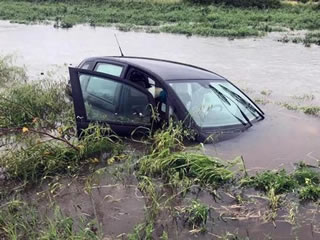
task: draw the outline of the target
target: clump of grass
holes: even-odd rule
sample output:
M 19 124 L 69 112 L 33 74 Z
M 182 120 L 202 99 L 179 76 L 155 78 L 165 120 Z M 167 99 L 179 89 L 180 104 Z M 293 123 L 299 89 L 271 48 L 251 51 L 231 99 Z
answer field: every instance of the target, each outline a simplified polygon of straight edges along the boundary
M 36 209 L 32 207 L 28 207 L 26 203 L 18 200 L 13 200 L 8 202 L 0 208 L 0 234 L 3 238 L 12 239 L 18 239 L 23 237 L 30 239 L 34 239 L 39 236 L 37 232 L 31 230 L 38 227 L 39 221 Z
M 294 179 L 283 169 L 279 171 L 266 171 L 261 173 L 257 173 L 255 176 L 247 177 L 243 179 L 242 180 L 242 186 L 248 186 L 267 192 L 273 189 L 275 190 L 273 190 L 275 194 L 279 194 L 293 190 L 297 185 L 295 179 Z
M 139 179 L 139 184 L 138 186 L 141 191 L 142 192 L 143 192 L 147 199 L 149 204 L 148 209 L 148 217 L 147 215 L 148 220 L 153 220 L 156 216 L 158 213 L 160 209 L 160 202 L 159 204 L 160 197 L 158 194 L 156 187 L 156 185 L 150 177 L 145 176 L 141 176 Z
M 54 26 L 56 28 L 66 28 L 64 29 L 72 28 L 76 23 L 75 19 L 69 16 L 65 17 L 61 19 L 59 17 L 57 18 L 56 19 Z
M 263 90 L 260 92 L 262 95 L 269 96 L 270 96 L 272 92 L 271 90 Z
M 318 106 L 306 106 L 308 107 L 303 107 L 301 108 L 304 113 L 306 114 L 315 116 L 320 115 L 320 107 Z
M 285 42 L 290 42 L 290 41 L 294 43 L 301 43 L 305 45 L 306 47 L 310 47 L 313 44 L 320 45 L 320 32 L 318 31 L 312 31 L 307 33 L 306 32 L 305 36 L 301 37 L 291 37 L 291 38 L 286 35 L 281 39 L 278 41 Z
M 281 103 L 282 106 L 289 110 L 297 111 L 301 111 L 306 114 L 314 116 L 320 116 L 320 107 L 318 106 L 305 106 L 299 107 L 301 106 L 294 105 L 287 103 Z
M 216 187 L 225 183 L 231 180 L 233 176 L 233 172 L 228 169 L 228 165 L 223 163 L 221 160 L 207 156 L 203 154 L 188 152 L 176 152 L 178 153 L 173 153 L 168 156 L 161 156 L 155 157 L 147 156 L 139 161 L 139 169 L 141 174 L 154 176 L 156 175 L 161 176 L 165 179 L 170 179 L 171 176 L 174 176 L 175 172 L 178 172 L 180 178 L 187 177 L 196 179 L 202 184 L 210 184 Z
M 51 176 L 68 172 L 73 173 L 75 169 L 79 168 L 80 161 L 78 151 L 72 148 L 70 148 L 61 143 L 39 143 L 39 144 L 32 142 L 18 150 L 11 151 L 4 156 L 1 161 L 1 166 L 7 169 L 11 179 L 15 179 L 24 180 L 31 182 L 36 182 L 40 179 L 47 176 Z
M 241 181 L 243 186 L 248 186 L 253 187 L 259 190 L 265 191 L 269 195 L 270 202 L 272 209 L 277 208 L 280 198 L 276 195 L 291 192 L 297 192 L 300 199 L 304 200 L 308 200 L 317 201 L 320 197 L 320 189 L 319 185 L 320 181 L 320 172 L 315 169 L 309 167 L 303 163 L 300 163 L 296 170 L 289 174 L 285 170 L 275 171 L 267 171 L 260 173 L 258 173 L 254 176 L 243 178 Z
M 320 187 L 319 185 L 309 184 L 303 187 L 299 190 L 299 195 L 300 199 L 304 200 L 305 201 L 311 200 L 312 201 L 318 201 L 316 200 L 320 199 Z
M 181 124 L 175 125 L 171 122 L 167 128 L 162 130 L 157 131 L 153 137 L 154 142 L 151 148 L 151 153 L 140 159 L 138 163 L 139 171 L 139 175 L 154 176 L 160 176 L 168 180 L 176 176 L 178 172 L 180 179 L 187 177 L 197 179 L 202 184 L 209 184 L 216 185 L 223 184 L 231 180 L 233 175 L 232 171 L 228 169 L 228 164 L 223 163 L 220 159 L 207 156 L 203 154 L 192 152 L 181 152 L 184 148 L 183 144 L 183 140 L 186 136 L 190 136 L 190 133 L 183 128 Z
M 69 118 L 72 111 L 71 103 L 66 102 L 64 94 L 64 84 L 55 82 L 43 81 L 45 82 L 36 82 L 19 84 L 0 92 L 0 128 L 5 128 L 29 126 L 53 127 Z
M 74 230 L 76 229 L 75 219 L 65 216 L 58 206 L 54 209 L 53 218 L 48 220 L 47 220 L 45 225 L 40 235 L 40 239 L 80 239 L 97 240 L 102 238 L 99 236 L 95 222 L 84 221 L 84 219 L 80 219 L 80 226 L 78 226 L 78 230 Z
M 306 183 L 306 178 L 308 183 L 309 182 L 316 185 L 320 184 L 320 175 L 319 171 L 314 170 L 303 163 L 300 163 L 298 167 L 294 172 L 293 174 L 293 178 L 297 181 L 299 185 L 305 185 Z
M 287 103 L 280 104 L 282 105 L 282 106 L 289 110 L 291 110 L 295 111 L 299 110 L 299 107 L 298 106 Z
M 301 42 L 306 46 L 308 47 L 312 44 L 320 45 L 320 32 L 308 32 L 305 36 L 304 38 L 298 40 L 297 42 Z
M 0 88 L 7 87 L 11 86 L 18 83 L 22 83 L 26 81 L 27 79 L 26 73 L 24 68 L 23 67 L 19 67 L 14 64 L 15 59 L 14 56 L 10 55 L 5 55 L 7 56 L 0 56 Z
M 12 200 L 1 206 L 0 211 L 0 236 L 4 239 L 100 239 L 94 227 L 94 223 L 80 219 L 77 232 L 75 229 L 75 220 L 64 215 L 58 206 L 54 209 L 52 218 L 50 219 L 43 218 L 37 208 L 38 207 L 33 206 L 19 200 Z
M 24 134 L 30 137 L 24 138 L 20 147 L 11 149 L 3 155 L 0 161 L 0 165 L 5 168 L 9 174 L 11 179 L 16 179 L 26 181 L 30 183 L 39 181 L 45 178 L 55 176 L 61 174 L 71 174 L 78 173 L 87 165 L 92 162 L 97 162 L 93 160 L 95 156 L 99 156 L 102 152 L 109 152 L 114 153 L 119 151 L 120 147 L 110 137 L 105 135 L 110 130 L 96 125 L 88 128 L 80 140 L 70 140 L 45 134 L 49 139 L 44 140 L 40 137 L 28 130 Z
M 185 220 L 193 229 L 200 228 L 204 231 L 206 226 L 207 220 L 209 216 L 209 207 L 200 202 L 196 200 L 193 200 L 190 205 L 182 209 L 182 212 L 184 216 Z
M 313 101 L 315 98 L 316 97 L 312 94 L 304 94 L 301 96 L 293 96 L 293 98 L 298 100 L 305 101 Z
M 150 223 L 142 223 L 135 226 L 134 229 L 133 233 L 129 234 L 127 236 L 129 240 L 142 240 L 140 239 L 149 240 L 153 240 L 152 234 L 154 231 L 154 226 L 152 222 L 148 222 Z
M 151 150 L 151 155 L 163 156 L 167 156 L 172 152 L 180 150 L 183 150 L 184 148 L 183 140 L 188 136 L 190 136 L 190 132 L 184 128 L 182 124 L 180 123 L 175 123 L 171 120 L 168 126 L 164 126 L 164 128 L 157 131 L 155 133 L 152 137 L 153 145 L 152 143 Z

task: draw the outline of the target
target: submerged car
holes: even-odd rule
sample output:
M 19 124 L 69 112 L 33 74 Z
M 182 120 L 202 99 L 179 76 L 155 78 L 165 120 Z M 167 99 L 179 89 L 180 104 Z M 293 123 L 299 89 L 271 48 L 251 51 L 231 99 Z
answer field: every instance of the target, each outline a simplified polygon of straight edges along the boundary
M 211 138 L 222 140 L 239 133 L 250 127 L 256 122 L 264 119 L 264 113 L 246 94 L 225 78 L 211 71 L 196 66 L 170 61 L 150 58 L 120 56 L 98 57 L 86 59 L 79 64 L 78 68 L 69 68 L 70 80 L 66 90 L 73 98 L 78 132 L 88 127 L 91 122 L 107 123 L 118 135 L 129 135 L 139 127 L 143 129 L 149 129 L 153 126 L 160 126 L 162 122 L 167 122 L 171 119 L 182 121 L 186 127 L 194 130 L 198 141 L 204 141 Z M 154 118 L 156 111 L 158 119 Z

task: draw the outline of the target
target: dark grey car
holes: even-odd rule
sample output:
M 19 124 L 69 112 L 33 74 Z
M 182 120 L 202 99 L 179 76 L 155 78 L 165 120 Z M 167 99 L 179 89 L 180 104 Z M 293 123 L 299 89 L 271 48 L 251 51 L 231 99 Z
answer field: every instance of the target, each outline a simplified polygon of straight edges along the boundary
M 70 83 L 67 87 L 67 91 L 73 97 L 78 132 L 87 127 L 90 122 L 107 123 L 117 133 L 121 135 L 129 135 L 138 127 L 150 128 L 154 120 L 152 116 L 153 110 L 157 110 L 159 117 L 158 125 L 167 121 L 171 118 L 182 121 L 186 127 L 195 130 L 198 140 L 203 141 L 213 135 L 220 140 L 234 135 L 250 127 L 257 121 L 264 119 L 264 113 L 251 99 L 238 88 L 225 78 L 215 73 L 205 69 L 190 65 L 165 60 L 136 57 L 99 57 L 86 59 L 76 68 L 69 68 L 70 76 Z

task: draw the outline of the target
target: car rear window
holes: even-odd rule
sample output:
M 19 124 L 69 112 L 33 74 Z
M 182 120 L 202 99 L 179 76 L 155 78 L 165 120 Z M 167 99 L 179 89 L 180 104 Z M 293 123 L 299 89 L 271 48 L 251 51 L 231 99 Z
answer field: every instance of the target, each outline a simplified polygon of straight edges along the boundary
M 118 65 L 107 63 L 98 63 L 96 66 L 95 71 L 98 72 L 104 73 L 115 76 L 120 77 L 123 69 L 123 67 Z

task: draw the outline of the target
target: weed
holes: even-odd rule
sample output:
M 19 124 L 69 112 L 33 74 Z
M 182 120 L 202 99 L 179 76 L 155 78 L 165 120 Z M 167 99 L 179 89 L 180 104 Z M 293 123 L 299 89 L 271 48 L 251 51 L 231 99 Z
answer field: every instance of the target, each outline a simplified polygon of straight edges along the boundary
M 311 101 L 315 99 L 315 96 L 312 94 L 304 94 L 300 96 L 293 96 L 294 99 L 305 101 Z
M 166 179 L 170 179 L 170 175 L 172 175 L 178 171 L 180 179 L 184 176 L 191 178 L 197 179 L 201 184 L 210 184 L 214 187 L 217 187 L 227 182 L 232 179 L 233 175 L 232 171 L 228 169 L 227 165 L 222 163 L 219 159 L 210 157 L 205 155 L 196 153 L 188 152 L 176 152 L 178 153 L 173 153 L 169 156 L 152 158 L 148 156 L 143 158 L 139 161 L 140 168 L 139 169 L 141 174 L 148 175 L 159 175 Z
M 318 115 L 320 115 L 320 107 L 318 106 L 309 106 L 307 107 L 302 107 L 301 109 L 305 114 L 317 116 Z
M 291 204 L 291 206 L 289 210 L 289 214 L 288 218 L 289 222 L 293 225 L 297 223 L 297 221 L 296 216 L 298 211 L 298 207 L 297 204 Z
M 270 96 L 272 92 L 271 90 L 264 90 L 260 92 L 261 94 L 266 96 Z
M 206 224 L 209 216 L 209 207 L 196 200 L 193 200 L 189 206 L 184 207 L 179 210 L 179 214 L 182 215 L 186 223 L 194 229 L 201 229 L 201 231 L 205 231 Z
M 162 236 L 161 234 L 160 240 L 169 240 L 168 233 L 165 231 L 163 231 Z
M 302 163 L 300 163 L 298 167 L 294 172 L 293 174 L 293 178 L 297 181 L 299 185 L 306 185 L 306 180 L 312 184 L 318 185 L 319 183 L 320 185 L 320 174 L 318 171 L 314 170 L 311 168 Z
M 307 184 L 306 186 L 302 187 L 299 191 L 299 196 L 302 200 L 306 201 L 308 200 L 317 201 L 320 197 L 320 186 L 312 184 Z
M 26 73 L 24 68 L 14 65 L 15 60 L 14 56 L 10 55 L 6 55 L 8 56 L 0 56 L 0 88 L 12 86 L 18 83 L 22 83 L 26 81 L 27 79 Z
M 42 231 L 40 238 L 45 240 L 56 239 L 99 239 L 95 225 L 95 223 L 91 222 L 84 223 L 81 218 L 79 222 L 85 226 L 80 227 L 80 230 L 76 232 L 74 229 L 75 222 L 72 218 L 64 216 L 64 215 L 59 207 L 54 208 L 54 215 L 52 219 L 48 219 L 46 225 Z
M 160 200 L 161 196 L 158 194 L 155 183 L 153 182 L 151 178 L 145 176 L 141 176 L 139 180 L 139 183 L 138 188 L 143 192 L 146 197 L 148 201 L 146 202 L 148 203 L 146 219 L 149 221 L 153 221 L 155 219 L 159 212 L 161 208 L 160 204 Z
M 256 176 L 247 177 L 241 180 L 243 186 L 250 186 L 263 191 L 268 192 L 272 189 L 273 189 L 274 194 L 278 194 L 291 191 L 297 186 L 296 181 L 283 169 L 279 171 L 269 171 L 269 170 L 261 173 L 257 173 Z
M 297 111 L 299 108 L 298 106 L 292 105 L 288 103 L 284 103 L 280 105 L 282 105 L 282 106 L 289 110 Z
M 153 143 L 151 147 L 153 156 L 154 155 L 162 156 L 166 156 L 169 155 L 172 151 L 185 149 L 184 148 L 183 141 L 185 137 L 189 136 L 191 134 L 186 130 L 184 129 L 182 123 L 175 123 L 172 121 L 170 121 L 169 126 L 165 126 L 165 128 L 161 129 L 156 132 L 155 133 L 153 137 L 152 136 Z
M 290 41 L 294 43 L 301 43 L 305 45 L 306 47 L 310 47 L 312 43 L 313 44 L 320 45 L 320 32 L 318 31 L 314 32 L 313 31 L 306 33 L 304 37 L 296 37 L 288 38 L 290 37 L 286 36 L 279 40 L 279 41 L 284 42 L 290 42 Z
M 10 200 L 5 205 L 1 206 L 0 211 L 0 236 L 10 239 L 19 239 L 23 237 L 25 238 L 34 239 L 37 237 L 37 233 L 29 230 L 38 228 L 38 216 L 36 208 L 32 207 L 28 207 L 27 204 L 19 200 Z
M 0 164 L 2 166 L 7 170 L 11 178 L 14 179 L 25 180 L 31 182 L 37 182 L 41 179 L 59 174 L 73 174 L 79 172 L 87 164 L 91 163 L 90 158 L 94 156 L 99 155 L 104 152 L 113 152 L 117 153 L 120 149 L 116 143 L 107 136 L 101 134 L 109 130 L 98 126 L 91 126 L 84 132 L 81 140 L 74 140 L 74 142 L 52 136 L 51 141 L 38 139 L 31 133 L 25 133 L 31 136 L 27 139 L 24 139 L 23 145 L 17 149 L 12 149 L 1 159 Z
M 60 83 L 45 82 L 36 82 L 19 84 L 10 88 L 0 93 L 0 128 L 17 128 L 27 126 L 31 126 L 45 128 L 55 128 L 60 123 L 69 119 L 72 112 L 71 104 L 66 101 L 64 97 L 64 85 Z
M 80 230 L 76 232 L 74 229 L 74 220 L 63 215 L 59 207 L 55 207 L 52 219 L 47 219 L 43 218 L 37 208 L 24 202 L 17 200 L 12 200 L 1 206 L 0 211 L 0 234 L 2 238 L 7 239 L 79 239 L 99 239 L 96 232 L 89 226 L 93 226 L 94 223 L 90 222 L 78 221 L 85 226 L 80 227 Z
M 273 188 L 271 188 L 267 193 L 267 195 L 269 199 L 270 205 L 270 209 L 271 207 L 272 211 L 276 211 L 278 209 L 280 202 L 280 196 L 275 193 L 275 189 Z
M 130 234 L 128 234 L 128 239 L 131 240 L 152 240 L 152 234 L 154 230 L 154 228 L 153 223 L 141 223 L 143 224 L 138 224 L 134 229 L 134 233 Z
M 263 105 L 265 105 L 269 103 L 269 101 L 264 99 L 258 98 L 256 98 L 254 99 L 255 103 Z
M 279 104 L 281 105 L 289 110 L 297 111 L 301 111 L 306 114 L 315 116 L 319 116 L 320 114 L 320 107 L 318 106 L 303 106 L 301 107 L 287 103 L 283 103 Z

